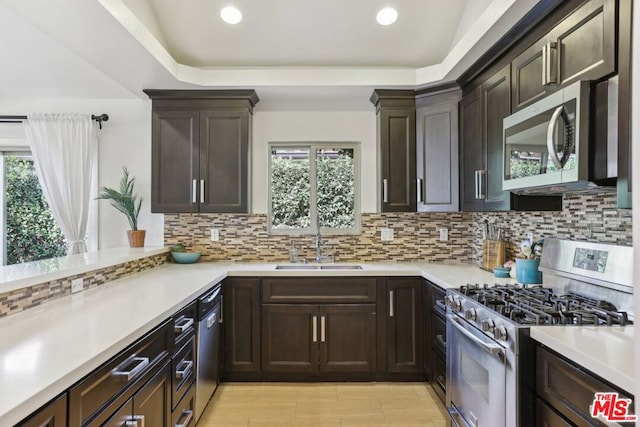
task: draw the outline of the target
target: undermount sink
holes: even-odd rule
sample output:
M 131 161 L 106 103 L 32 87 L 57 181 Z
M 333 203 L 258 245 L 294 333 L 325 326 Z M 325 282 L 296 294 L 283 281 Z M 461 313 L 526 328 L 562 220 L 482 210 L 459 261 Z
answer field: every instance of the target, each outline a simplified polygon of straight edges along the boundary
M 318 269 L 318 266 L 314 265 L 277 265 L 275 270 L 314 270 Z
M 361 270 L 363 266 L 359 265 L 348 265 L 334 264 L 318 265 L 302 264 L 300 265 L 278 265 L 274 268 L 277 270 L 333 270 Z
M 322 265 L 321 264 L 320 269 L 325 270 L 361 270 L 363 266 L 359 265 Z

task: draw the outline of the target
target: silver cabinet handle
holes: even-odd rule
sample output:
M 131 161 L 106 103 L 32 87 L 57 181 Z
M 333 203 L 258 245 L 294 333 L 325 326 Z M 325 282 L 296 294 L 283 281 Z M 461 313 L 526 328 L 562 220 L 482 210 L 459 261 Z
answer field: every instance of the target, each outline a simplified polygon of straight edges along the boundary
M 213 312 L 206 320 L 207 329 L 210 329 L 216 322 L 216 312 Z
M 198 180 L 194 179 L 192 181 L 192 203 L 197 203 L 197 181 Z
M 143 415 L 135 415 L 127 417 L 127 420 L 125 424 L 126 427 L 145 427 L 145 416 Z
M 191 421 L 193 417 L 193 410 L 184 410 L 178 419 L 178 420 L 175 425 L 175 427 L 187 427 Z M 185 417 L 183 422 L 181 423 L 178 421 L 183 417 Z
M 395 312 L 394 305 L 395 305 L 394 300 L 394 291 L 390 290 L 392 291 L 389 291 L 389 317 L 394 317 L 394 310 Z
M 205 181 L 206 180 L 202 179 L 200 181 L 200 203 L 205 203 Z
M 423 202 L 423 188 L 422 183 L 424 181 L 420 178 L 418 178 L 417 181 L 417 201 L 421 203 Z
M 494 345 L 488 344 L 483 341 L 468 331 L 460 324 L 458 319 L 453 315 L 447 315 L 448 319 L 455 328 L 461 333 L 471 340 L 481 348 L 485 351 L 493 355 L 499 356 L 501 357 L 504 352 L 504 348 L 499 345 Z
M 479 199 L 480 198 L 479 195 L 479 172 L 477 169 L 474 173 L 474 177 L 475 181 L 474 180 L 475 187 L 475 191 L 474 196 L 475 194 L 475 199 Z
M 383 179 L 383 203 L 388 203 L 388 179 L 384 178 L 386 179 Z
M 558 126 L 558 120 L 561 119 L 564 121 L 566 126 L 570 126 L 567 122 L 566 116 L 564 113 L 564 106 L 561 105 L 554 111 L 548 126 L 547 127 L 547 150 L 549 150 L 549 156 L 554 166 L 559 169 L 562 169 L 572 153 L 567 152 L 572 144 L 571 143 L 571 135 L 567 131 L 567 142 L 565 145 L 565 151 L 562 155 L 562 159 L 558 157 L 558 153 L 556 151 L 556 129 Z
M 470 427 L 468 423 L 462 417 L 456 407 L 451 406 L 446 408 L 449 414 L 449 416 L 452 422 L 452 427 Z
M 220 300 L 220 308 L 219 323 L 222 324 L 223 322 L 224 304 L 224 295 L 221 295 Z
M 547 46 L 546 44 L 542 46 L 542 68 L 541 66 L 542 72 L 542 86 L 546 86 L 548 84 L 546 79 L 547 75 L 546 68 L 547 70 Z
M 221 288 L 219 287 L 206 298 L 205 301 L 207 303 L 211 303 L 215 298 L 215 297 L 219 295 L 221 291 Z
M 189 376 L 192 370 L 194 363 L 193 361 L 189 360 L 183 360 L 180 364 L 179 368 L 176 371 L 175 375 L 177 379 L 181 379 Z
M 194 318 L 183 317 L 175 321 L 174 328 L 174 330 L 176 334 L 181 334 L 183 333 L 190 327 L 194 324 Z
M 111 371 L 111 375 L 118 377 L 122 377 L 129 381 L 139 373 L 145 369 L 150 363 L 149 358 L 145 357 L 138 357 L 134 354 L 127 359 L 121 364 L 115 368 Z M 121 370 L 125 367 L 129 366 L 132 362 L 136 362 L 136 364 L 131 370 L 127 371 Z
M 315 316 L 312 316 L 312 342 L 316 343 L 318 338 L 317 329 L 317 316 L 313 315 Z
M 325 316 L 321 316 L 321 342 L 325 342 L 326 340 L 326 318 Z
M 485 199 L 486 197 L 485 190 L 486 184 L 485 186 L 486 175 L 486 171 L 484 170 L 479 170 L 478 173 L 478 178 L 479 176 L 478 183 L 478 187 L 479 191 L 478 196 L 479 199 Z

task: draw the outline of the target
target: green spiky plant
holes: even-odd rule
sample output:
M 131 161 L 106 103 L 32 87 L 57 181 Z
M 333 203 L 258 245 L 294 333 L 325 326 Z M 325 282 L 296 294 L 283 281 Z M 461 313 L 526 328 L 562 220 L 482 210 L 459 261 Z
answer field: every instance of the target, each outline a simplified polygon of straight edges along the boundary
M 125 165 L 123 168 L 123 175 L 120 181 L 119 191 L 108 187 L 103 187 L 97 199 L 109 200 L 112 206 L 114 207 L 125 215 L 133 231 L 138 230 L 137 225 L 137 221 L 143 199 L 134 194 L 135 177 L 129 177 L 129 173 Z

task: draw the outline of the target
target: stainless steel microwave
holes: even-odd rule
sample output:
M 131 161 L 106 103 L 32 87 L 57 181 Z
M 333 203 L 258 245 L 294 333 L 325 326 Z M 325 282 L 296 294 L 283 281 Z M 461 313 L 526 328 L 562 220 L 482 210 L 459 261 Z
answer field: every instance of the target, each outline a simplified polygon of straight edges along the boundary
M 588 182 L 588 159 L 590 87 L 589 82 L 579 81 L 505 118 L 503 122 L 504 159 L 503 182 L 503 189 L 520 194 L 551 193 L 561 193 L 568 190 L 578 190 L 593 185 Z

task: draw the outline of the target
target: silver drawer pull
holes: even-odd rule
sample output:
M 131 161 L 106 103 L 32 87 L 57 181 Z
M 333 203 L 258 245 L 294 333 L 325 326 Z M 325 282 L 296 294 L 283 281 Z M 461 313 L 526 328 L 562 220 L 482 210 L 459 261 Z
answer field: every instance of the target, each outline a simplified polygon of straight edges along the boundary
M 193 416 L 193 410 L 184 410 L 180 416 L 178 420 L 175 425 L 175 427 L 187 427 L 191 421 Z M 184 420 L 181 424 L 179 421 L 184 415 L 185 418 Z
M 127 419 L 125 425 L 127 427 L 145 427 L 145 416 L 143 415 L 134 415 L 127 417 Z
M 193 325 L 194 325 L 194 319 L 192 318 L 182 317 L 175 322 L 174 329 L 176 334 L 180 334 L 184 333 L 187 329 Z
M 194 362 L 190 360 L 189 361 L 185 360 L 184 360 L 180 363 L 180 367 L 176 370 L 176 377 L 177 379 L 181 379 L 186 377 L 190 375 L 192 369 L 194 364 Z
M 129 381 L 138 374 L 146 368 L 150 363 L 149 358 L 145 357 L 138 357 L 134 354 L 118 366 L 111 371 L 111 375 L 118 377 L 122 377 Z M 122 370 L 123 368 L 129 366 L 132 362 L 136 362 L 136 364 L 131 370 L 127 371 Z

